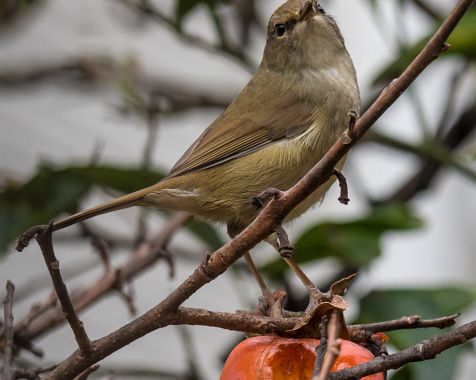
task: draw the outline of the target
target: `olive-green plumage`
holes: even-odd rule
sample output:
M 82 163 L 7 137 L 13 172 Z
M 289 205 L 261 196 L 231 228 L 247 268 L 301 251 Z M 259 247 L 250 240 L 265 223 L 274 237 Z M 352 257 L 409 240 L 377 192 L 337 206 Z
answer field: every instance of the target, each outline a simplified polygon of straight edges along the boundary
M 249 200 L 270 186 L 287 191 L 313 166 L 318 162 L 348 125 L 348 111 L 359 111 L 360 100 L 355 71 L 337 26 L 332 18 L 325 14 L 316 1 L 302 0 L 289 0 L 275 11 L 269 22 L 267 41 L 263 59 L 255 75 L 229 107 L 209 126 L 172 169 L 168 177 L 155 185 L 74 215 L 54 224 L 54 229 L 59 229 L 96 215 L 135 205 L 153 206 L 171 210 L 184 210 L 205 218 L 227 224 L 230 234 L 234 235 L 249 224 L 258 213 Z M 330 179 L 289 215 L 287 220 L 297 217 L 322 198 L 332 183 Z

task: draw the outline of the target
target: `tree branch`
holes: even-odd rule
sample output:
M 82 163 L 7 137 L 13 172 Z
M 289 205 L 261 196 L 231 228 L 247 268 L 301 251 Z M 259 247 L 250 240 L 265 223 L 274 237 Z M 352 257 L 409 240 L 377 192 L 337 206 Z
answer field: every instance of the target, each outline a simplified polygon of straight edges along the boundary
M 417 7 L 435 20 L 442 20 L 444 16 L 443 14 L 442 14 L 427 3 L 426 1 L 422 0 L 413 0 L 413 2 Z
M 461 314 L 454 314 L 454 315 L 442 317 L 434 319 L 424 320 L 419 315 L 410 316 L 406 316 L 399 319 L 384 322 L 356 325 L 352 325 L 349 327 L 352 331 L 365 330 L 373 333 L 405 329 L 427 328 L 432 327 L 442 329 L 452 326 L 456 323 L 456 320 Z
M 282 333 L 288 330 L 292 330 L 296 326 L 302 321 L 302 317 L 297 317 L 277 318 L 267 317 L 247 312 L 228 313 L 224 312 L 217 312 L 201 309 L 181 307 L 171 315 L 168 324 L 173 325 L 180 325 L 185 324 L 220 328 L 235 331 L 245 332 L 259 334 L 263 335 L 275 333 Z
M 454 315 L 437 318 L 436 319 L 422 320 L 420 316 L 416 315 L 412 316 L 406 316 L 399 319 L 388 321 L 368 324 L 352 325 L 348 326 L 349 333 L 352 338 L 351 340 L 355 342 L 366 342 L 374 333 L 391 331 L 403 329 L 434 328 L 443 329 L 454 325 L 460 314 L 454 314 Z
M 74 334 L 79 347 L 82 354 L 86 356 L 90 354 L 92 350 L 91 342 L 85 330 L 82 322 L 79 318 L 75 310 L 65 284 L 62 278 L 59 266 L 59 262 L 56 257 L 53 249 L 52 238 L 52 223 L 36 238 L 43 254 L 44 259 L 52 280 L 56 293 L 61 305 L 64 314 Z
M 180 39 L 194 47 L 198 47 L 206 51 L 216 53 L 227 56 L 231 58 L 249 72 L 253 72 L 256 68 L 255 65 L 249 57 L 244 52 L 225 43 L 215 45 L 202 38 L 192 34 L 185 33 L 177 22 L 171 19 L 164 14 L 148 0 L 135 1 L 133 0 L 116 0 L 119 2 L 140 14 L 147 16 L 159 22 L 175 32 Z
M 179 213 L 168 222 L 164 229 L 149 241 L 140 245 L 125 263 L 116 268 L 105 273 L 95 282 L 85 289 L 73 293 L 72 298 L 75 310 L 80 311 L 88 307 L 100 299 L 107 294 L 117 289 L 117 274 L 120 273 L 122 283 L 130 281 L 140 273 L 163 257 L 162 251 L 166 248 L 174 234 L 191 218 L 191 215 L 186 213 Z M 50 299 L 43 303 L 45 307 L 17 323 L 15 327 L 15 341 L 23 346 L 27 343 L 65 322 L 65 318 L 61 311 Z M 0 349 L 5 342 L 0 341 Z
M 117 82 L 117 75 L 122 63 L 108 56 L 78 56 L 59 63 L 51 63 L 41 66 L 21 69 L 15 68 L 0 72 L 0 86 L 10 87 L 30 85 L 44 80 L 57 79 L 69 80 L 74 82 L 105 83 L 105 79 L 112 83 Z M 165 115 L 196 107 L 225 108 L 232 100 L 233 91 L 216 93 L 200 91 L 188 85 L 173 81 L 167 78 L 154 78 L 140 72 L 135 74 L 133 84 L 145 92 L 166 100 L 166 105 L 162 111 Z
M 75 352 L 48 375 L 47 379 L 69 379 L 77 375 L 93 364 L 99 361 L 128 344 L 154 330 L 166 326 L 170 313 L 174 313 L 180 305 L 198 290 L 221 274 L 233 263 L 252 247 L 271 234 L 275 226 L 279 224 L 289 212 L 329 178 L 337 164 L 350 149 L 372 125 L 396 100 L 431 62 L 446 48 L 445 41 L 471 4 L 473 0 L 460 0 L 447 19 L 416 58 L 399 78 L 393 81 L 364 115 L 357 122 L 353 131 L 354 137 L 350 142 L 348 134 L 343 134 L 319 163 L 296 185 L 268 204 L 252 224 L 231 241 L 213 253 L 207 263 L 201 265 L 175 290 L 165 299 L 156 306 L 141 316 L 108 335 L 95 341 L 93 355 L 89 357 L 82 357 L 79 352 Z
M 433 157 L 428 157 L 422 164 L 419 170 L 396 191 L 392 194 L 378 201 L 378 203 L 400 202 L 404 202 L 409 200 L 417 193 L 428 189 L 436 175 L 441 169 L 443 164 L 441 158 Z M 442 140 L 441 145 L 451 150 L 457 148 L 474 130 L 476 126 L 476 104 L 473 104 L 464 112 Z M 473 172 L 467 174 L 473 177 Z
M 321 368 L 315 368 L 320 371 L 315 372 L 313 380 L 328 380 L 331 369 L 340 353 L 341 346 L 342 340 L 340 339 L 341 331 L 341 327 L 339 318 L 338 313 L 341 312 L 337 310 L 333 310 L 330 315 L 328 324 L 327 329 L 327 343 L 326 348 L 327 348 Z
M 387 356 L 382 356 L 378 357 L 373 360 L 360 365 L 345 369 L 339 371 L 331 374 L 331 380 L 345 380 L 364 377 L 365 376 L 382 372 L 391 369 L 397 369 L 408 363 L 433 359 L 439 354 L 448 349 L 466 342 L 476 336 L 476 320 L 458 328 L 454 331 L 441 336 L 431 338 L 423 341 L 416 345 L 394 354 Z
M 3 355 L 3 367 L 2 376 L 4 380 L 15 380 L 15 372 L 12 366 L 13 354 L 14 349 L 14 345 L 13 314 L 13 295 L 15 287 L 11 281 L 7 281 L 6 288 L 6 295 L 3 301 L 4 313 L 4 325 L 5 343 Z

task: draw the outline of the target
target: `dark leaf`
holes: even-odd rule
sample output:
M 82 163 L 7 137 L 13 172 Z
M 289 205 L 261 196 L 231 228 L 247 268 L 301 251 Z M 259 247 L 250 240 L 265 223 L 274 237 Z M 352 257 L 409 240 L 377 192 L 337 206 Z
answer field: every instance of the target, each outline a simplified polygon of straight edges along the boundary
M 159 181 L 164 175 L 159 172 L 139 169 L 121 168 L 103 165 L 85 166 L 73 166 L 60 169 L 44 165 L 39 167 L 37 172 L 30 180 L 23 184 L 11 184 L 0 191 L 0 245 L 0 252 L 4 252 L 7 245 L 15 239 L 25 230 L 33 225 L 47 223 L 62 213 L 71 213 L 77 211 L 78 203 L 94 185 L 105 187 L 126 193 L 151 185 Z
M 465 288 L 437 288 L 435 289 L 406 289 L 373 291 L 363 298 L 360 305 L 361 311 L 357 321 L 364 323 L 394 319 L 407 315 L 419 315 L 425 318 L 434 318 L 460 312 L 475 302 L 475 292 Z M 412 364 L 406 367 L 401 374 L 397 374 L 397 379 L 424 379 L 445 380 L 453 378 L 457 367 L 459 355 L 464 351 L 465 346 L 459 346 L 440 355 L 434 361 Z M 388 333 L 390 337 L 389 343 L 400 350 L 413 345 L 438 333 L 436 329 L 417 329 L 392 332 Z M 406 376 L 411 372 L 411 377 Z
M 399 318 L 405 315 L 419 315 L 423 318 L 434 318 L 457 313 L 461 311 L 476 301 L 476 296 L 475 292 L 465 288 L 449 287 L 426 289 L 402 289 L 380 290 L 373 291 L 364 297 L 361 301 L 361 311 L 358 319 L 360 323 L 366 323 L 394 319 Z M 412 342 L 401 342 L 406 344 Z

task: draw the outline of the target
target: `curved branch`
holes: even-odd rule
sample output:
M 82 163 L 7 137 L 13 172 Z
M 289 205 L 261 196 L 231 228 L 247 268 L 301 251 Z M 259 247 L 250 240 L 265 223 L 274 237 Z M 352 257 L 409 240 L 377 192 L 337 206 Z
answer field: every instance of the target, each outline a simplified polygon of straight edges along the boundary
M 175 290 L 165 299 L 146 313 L 110 334 L 94 342 L 93 356 L 85 358 L 77 350 L 48 375 L 47 379 L 72 379 L 93 364 L 150 332 L 167 325 L 170 314 L 175 312 L 179 306 L 199 289 L 217 277 L 246 252 L 272 233 L 275 226 L 281 222 L 288 213 L 330 177 L 338 162 L 350 149 L 370 128 L 377 119 L 382 115 L 440 53 L 446 49 L 445 41 L 471 4 L 473 0 L 460 0 L 450 15 L 421 52 L 400 77 L 394 81 L 382 93 L 371 107 L 358 121 L 353 129 L 353 135 L 351 139 L 347 133 L 343 134 L 319 163 L 297 184 L 277 199 L 270 202 L 263 210 L 253 223 L 234 239 L 212 254 L 209 260 L 198 268 Z
M 88 307 L 109 293 L 117 288 L 117 274 L 120 273 L 122 282 L 128 282 L 144 270 L 149 267 L 164 256 L 161 252 L 166 248 L 172 237 L 192 216 L 186 213 L 179 213 L 168 222 L 163 230 L 152 239 L 140 245 L 126 262 L 121 265 L 114 270 L 107 271 L 95 282 L 92 285 L 73 293 L 72 298 L 74 309 L 78 312 Z M 46 332 L 60 325 L 65 322 L 65 317 L 59 308 L 57 308 L 55 303 L 49 299 L 43 303 L 44 307 L 36 308 L 34 315 L 29 315 L 15 325 L 15 343 L 23 347 Z M 4 344 L 4 338 L 0 332 L 0 350 Z
M 431 338 L 423 341 L 416 345 L 394 354 L 387 356 L 381 356 L 364 364 L 345 369 L 331 374 L 331 380 L 348 380 L 382 372 L 391 369 L 397 369 L 408 363 L 433 359 L 439 354 L 448 349 L 466 342 L 476 336 L 476 320 L 458 328 L 454 331 L 441 336 Z

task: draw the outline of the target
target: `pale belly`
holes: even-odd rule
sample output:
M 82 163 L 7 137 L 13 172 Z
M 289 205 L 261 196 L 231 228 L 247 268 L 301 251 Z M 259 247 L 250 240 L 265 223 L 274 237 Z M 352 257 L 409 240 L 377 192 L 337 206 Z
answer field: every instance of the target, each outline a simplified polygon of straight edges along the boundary
M 176 210 L 185 210 L 210 220 L 234 225 L 238 228 L 247 226 L 259 213 L 251 203 L 251 198 L 259 194 L 264 190 L 271 187 L 281 190 L 287 190 L 299 181 L 320 159 L 332 144 L 311 144 L 304 139 L 295 139 L 272 144 L 255 152 L 210 169 L 192 173 L 163 181 L 163 189 L 148 197 L 147 203 L 158 207 Z M 299 216 L 323 198 L 335 179 L 331 178 L 302 202 L 286 217 L 285 221 L 289 221 Z M 332 138 L 325 136 L 327 141 L 335 141 L 338 135 L 337 130 Z M 306 137 L 318 139 L 319 135 Z M 343 165 L 343 159 L 339 166 Z

